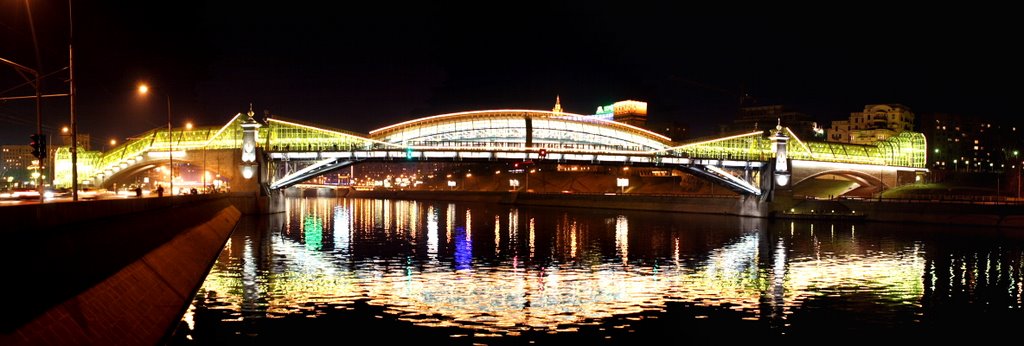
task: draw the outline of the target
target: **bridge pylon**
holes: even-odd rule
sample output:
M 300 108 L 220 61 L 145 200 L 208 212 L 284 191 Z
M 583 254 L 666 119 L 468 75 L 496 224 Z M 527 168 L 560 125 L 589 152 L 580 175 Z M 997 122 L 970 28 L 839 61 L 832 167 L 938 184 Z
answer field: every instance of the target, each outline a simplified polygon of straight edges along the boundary
M 792 193 L 791 186 L 791 168 L 787 150 L 789 138 L 781 125 L 781 119 L 776 128 L 770 131 L 769 139 L 771 143 L 772 152 L 775 154 L 775 159 L 770 161 L 770 165 L 772 173 L 771 183 L 769 187 L 771 191 L 765 194 L 770 199 L 774 199 L 776 193 L 781 192 L 786 192 L 791 197 Z

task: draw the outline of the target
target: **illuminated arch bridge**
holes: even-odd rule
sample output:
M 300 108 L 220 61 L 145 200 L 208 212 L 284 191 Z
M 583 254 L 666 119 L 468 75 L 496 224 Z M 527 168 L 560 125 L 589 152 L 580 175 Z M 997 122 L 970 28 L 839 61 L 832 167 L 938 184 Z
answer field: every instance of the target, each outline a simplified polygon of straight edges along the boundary
M 760 195 L 763 189 L 756 173 L 766 168 L 775 155 L 769 140 L 760 131 L 674 144 L 669 138 L 634 126 L 577 114 L 530 110 L 488 110 L 445 114 L 417 119 L 385 127 L 363 134 L 275 118 L 267 119 L 259 130 L 258 145 L 270 161 L 302 161 L 308 164 L 300 170 L 273 174 L 264 182 L 272 189 L 284 188 L 332 170 L 362 161 L 507 161 L 540 160 L 555 162 L 631 165 L 660 165 L 677 167 L 705 177 L 746 194 Z M 154 167 L 172 155 L 177 160 L 196 162 L 200 152 L 227 152 L 236 157 L 242 145 L 244 114 L 237 114 L 225 126 L 174 130 L 172 139 L 164 128 L 148 131 L 107 152 L 82 151 L 79 155 L 79 178 L 101 185 L 115 177 Z M 796 169 L 799 161 L 830 165 L 829 169 L 876 171 L 880 168 L 908 172 L 925 171 L 925 142 L 922 133 L 905 132 L 871 146 L 824 142 L 804 142 L 785 129 L 790 139 L 787 149 Z M 55 185 L 70 186 L 70 154 L 67 148 L 58 148 L 55 157 Z

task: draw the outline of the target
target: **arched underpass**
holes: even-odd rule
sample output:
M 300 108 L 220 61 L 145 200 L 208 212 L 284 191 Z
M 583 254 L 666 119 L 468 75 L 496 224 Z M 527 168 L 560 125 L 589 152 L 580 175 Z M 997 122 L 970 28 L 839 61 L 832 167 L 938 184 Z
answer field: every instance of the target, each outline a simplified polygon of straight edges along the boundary
M 878 176 L 855 170 L 830 170 L 811 175 L 795 183 L 793 189 L 795 195 L 810 196 L 824 198 L 844 196 L 851 197 L 869 197 L 888 187 Z

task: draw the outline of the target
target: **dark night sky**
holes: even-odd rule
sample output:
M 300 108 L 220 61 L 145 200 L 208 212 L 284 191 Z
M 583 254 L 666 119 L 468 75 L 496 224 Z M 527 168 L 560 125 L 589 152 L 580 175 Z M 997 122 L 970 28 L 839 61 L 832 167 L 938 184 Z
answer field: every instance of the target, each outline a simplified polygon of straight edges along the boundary
M 79 1 L 75 3 L 76 76 L 79 93 L 80 132 L 92 134 L 94 146 L 112 137 L 124 138 L 166 123 L 166 110 L 163 98 L 141 99 L 134 95 L 135 84 L 144 80 L 172 97 L 173 114 L 179 126 L 188 118 L 204 125 L 220 125 L 253 102 L 257 111 L 334 127 L 364 132 L 403 120 L 455 111 L 503 108 L 551 109 L 556 94 L 560 94 L 566 111 L 590 114 L 599 106 L 628 98 L 649 101 L 651 121 L 676 120 L 691 124 L 696 135 L 711 133 L 717 124 L 731 120 L 743 89 L 763 103 L 791 104 L 823 121 L 840 119 L 870 103 L 904 103 L 917 112 L 952 112 L 1016 124 L 1022 71 L 1018 20 L 1008 11 L 974 14 L 960 9 L 913 11 L 871 9 L 803 14 L 733 13 L 702 14 L 683 7 L 592 6 L 590 2 L 548 4 L 528 7 L 518 2 L 481 2 L 476 6 L 423 3 L 415 6 L 380 1 L 377 5 L 311 2 L 265 4 L 179 1 Z M 33 6 L 45 72 L 67 65 L 67 2 L 37 0 Z M 0 57 L 35 66 L 23 0 L 0 0 Z M 0 102 L 0 143 L 26 143 L 35 119 L 31 101 Z M 66 99 L 47 99 L 43 124 L 56 129 L 68 122 Z M 21 78 L 8 67 L 0 70 L 0 92 L 22 83 Z M 43 81 L 46 92 L 64 92 L 66 73 Z M 0 96 L 30 95 L 31 88 L 20 88 Z

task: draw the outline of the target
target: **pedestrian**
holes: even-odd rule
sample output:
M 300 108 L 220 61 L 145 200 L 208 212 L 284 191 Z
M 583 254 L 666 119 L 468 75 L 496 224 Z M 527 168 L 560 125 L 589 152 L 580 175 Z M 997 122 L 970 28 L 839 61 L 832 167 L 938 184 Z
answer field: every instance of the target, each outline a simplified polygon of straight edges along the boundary
M 163 189 L 162 185 L 158 185 L 156 191 L 157 191 L 158 197 L 163 197 L 164 187 Z
M 137 198 L 141 198 L 142 196 L 142 191 L 141 186 L 137 186 L 134 190 L 135 194 Z

